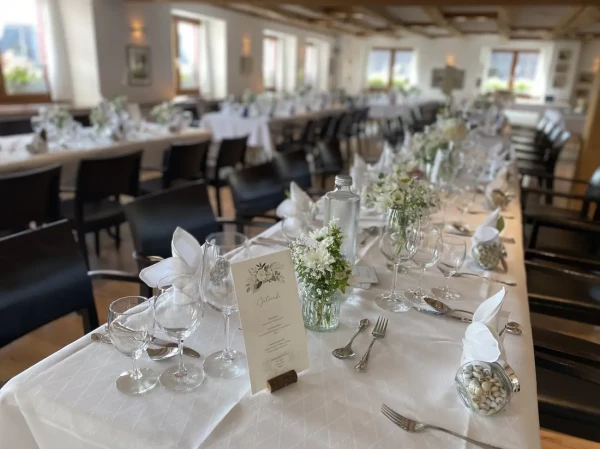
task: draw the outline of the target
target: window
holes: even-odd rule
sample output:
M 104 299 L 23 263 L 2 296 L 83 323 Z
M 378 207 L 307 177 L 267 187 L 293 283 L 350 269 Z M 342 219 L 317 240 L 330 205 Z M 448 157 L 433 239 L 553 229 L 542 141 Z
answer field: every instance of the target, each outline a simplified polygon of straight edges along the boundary
M 394 86 L 407 87 L 410 85 L 412 77 L 413 51 L 409 49 L 385 49 L 377 48 L 372 50 L 369 55 L 367 73 L 367 84 L 370 89 L 386 89 Z
M 280 47 L 278 38 L 270 35 L 265 35 L 263 41 L 263 85 L 265 90 L 270 91 L 277 91 L 278 67 L 280 57 L 278 49 Z
M 532 50 L 493 50 L 491 55 L 488 76 L 485 86 L 485 90 L 511 90 L 517 93 L 524 94 L 530 93 L 533 89 L 536 76 L 539 55 L 538 51 Z
M 201 22 L 199 20 L 174 16 L 173 19 L 173 26 L 174 30 L 176 59 L 175 66 L 177 89 L 177 94 L 197 94 L 200 89 L 200 26 Z
M 305 48 L 304 65 L 304 84 L 311 87 L 316 88 L 318 87 L 319 61 L 319 50 L 318 46 L 314 43 L 307 43 Z
M 44 33 L 42 15 L 42 10 L 39 0 L 22 0 L 3 6 L 0 21 L 0 103 L 46 102 L 50 100 L 46 71 L 46 50 L 43 37 Z

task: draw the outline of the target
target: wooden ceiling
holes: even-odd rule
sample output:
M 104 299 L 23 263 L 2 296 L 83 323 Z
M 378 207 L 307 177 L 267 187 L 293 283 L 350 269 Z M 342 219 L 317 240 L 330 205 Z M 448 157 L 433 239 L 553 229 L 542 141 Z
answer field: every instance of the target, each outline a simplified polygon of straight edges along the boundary
M 498 34 L 507 39 L 554 39 L 558 38 L 589 39 L 600 37 L 600 2 L 596 0 L 529 0 L 507 1 L 500 5 L 492 0 L 461 0 L 455 1 L 431 0 L 300 0 L 290 3 L 273 0 L 249 0 L 245 2 L 238 0 L 182 0 L 192 3 L 206 3 L 289 24 L 331 33 L 346 33 L 360 36 L 385 35 L 394 37 L 419 36 L 431 38 L 454 37 L 482 34 Z M 180 0 L 125 0 L 129 2 L 183 2 Z

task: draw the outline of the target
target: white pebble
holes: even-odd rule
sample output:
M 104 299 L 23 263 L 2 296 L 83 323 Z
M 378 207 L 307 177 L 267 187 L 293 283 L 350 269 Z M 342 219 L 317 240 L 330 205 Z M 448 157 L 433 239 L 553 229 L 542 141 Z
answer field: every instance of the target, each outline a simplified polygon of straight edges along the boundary
M 485 391 L 487 392 L 491 390 L 492 386 L 492 385 L 489 381 L 485 381 L 481 384 L 481 388 Z

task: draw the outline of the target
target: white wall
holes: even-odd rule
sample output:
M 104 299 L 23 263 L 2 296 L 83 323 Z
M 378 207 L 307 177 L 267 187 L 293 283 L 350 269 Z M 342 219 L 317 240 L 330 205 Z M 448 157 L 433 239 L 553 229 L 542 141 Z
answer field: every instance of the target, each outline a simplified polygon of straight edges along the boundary
M 578 72 L 592 72 L 594 66 L 594 62 L 596 58 L 600 58 L 600 39 L 593 39 L 595 40 L 584 41 L 581 46 L 581 50 L 578 67 Z
M 332 45 L 336 40 L 332 37 L 234 12 L 209 5 L 190 3 L 126 3 L 121 0 L 96 0 L 94 4 L 96 37 L 98 44 L 97 54 L 100 71 L 100 88 L 103 96 L 108 97 L 119 94 L 125 94 L 133 101 L 144 103 L 171 99 L 175 94 L 175 88 L 173 68 L 173 53 L 171 41 L 171 11 L 175 10 L 219 19 L 225 22 L 226 36 L 225 52 L 226 80 L 227 93 L 239 95 L 247 88 L 257 91 L 262 91 L 262 42 L 263 30 L 267 29 L 295 36 L 299 45 L 303 45 L 306 38 L 314 38 L 322 40 Z M 125 78 L 126 71 L 125 46 L 130 43 L 134 43 L 128 25 L 133 20 L 140 21 L 144 27 L 144 36 L 138 43 L 152 47 L 152 85 L 147 87 L 134 87 L 126 85 Z M 242 39 L 245 35 L 251 39 L 251 55 L 254 60 L 251 74 L 243 75 L 239 73 L 240 58 L 242 54 Z
M 399 39 L 393 39 L 386 37 L 361 38 L 345 36 L 340 41 L 341 58 L 338 76 L 338 84 L 350 93 L 357 93 L 365 88 L 367 61 L 370 50 L 375 47 L 412 48 L 415 53 L 415 70 L 416 84 L 421 90 L 424 96 L 442 97 L 440 90 L 431 88 L 432 69 L 445 67 L 446 55 L 453 55 L 455 59 L 455 66 L 459 69 L 465 70 L 464 88 L 453 93 L 457 99 L 467 98 L 475 94 L 480 90 L 477 86 L 478 79 L 483 82 L 492 49 L 532 49 L 540 51 L 540 61 L 539 65 L 541 85 L 535 86 L 542 99 L 546 95 L 554 95 L 557 100 L 568 99 L 572 90 L 577 64 L 573 64 L 569 73 L 567 86 L 563 89 L 551 88 L 552 74 L 558 49 L 569 48 L 578 56 L 580 43 L 578 41 L 506 40 L 494 35 L 482 35 L 459 38 L 429 39 L 421 37 L 414 37 Z

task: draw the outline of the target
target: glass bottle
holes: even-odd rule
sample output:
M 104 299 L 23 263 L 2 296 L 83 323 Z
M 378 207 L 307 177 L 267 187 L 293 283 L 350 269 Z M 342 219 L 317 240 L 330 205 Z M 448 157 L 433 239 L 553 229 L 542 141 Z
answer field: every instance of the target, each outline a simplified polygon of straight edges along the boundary
M 352 177 L 348 175 L 337 175 L 335 179 L 335 190 L 325 194 L 324 217 L 323 225 L 327 225 L 332 220 L 337 219 L 337 223 L 340 227 L 345 239 L 341 248 L 341 252 L 352 265 L 355 263 L 356 244 L 358 225 L 358 220 L 360 208 L 360 196 L 351 191 L 352 182 Z

